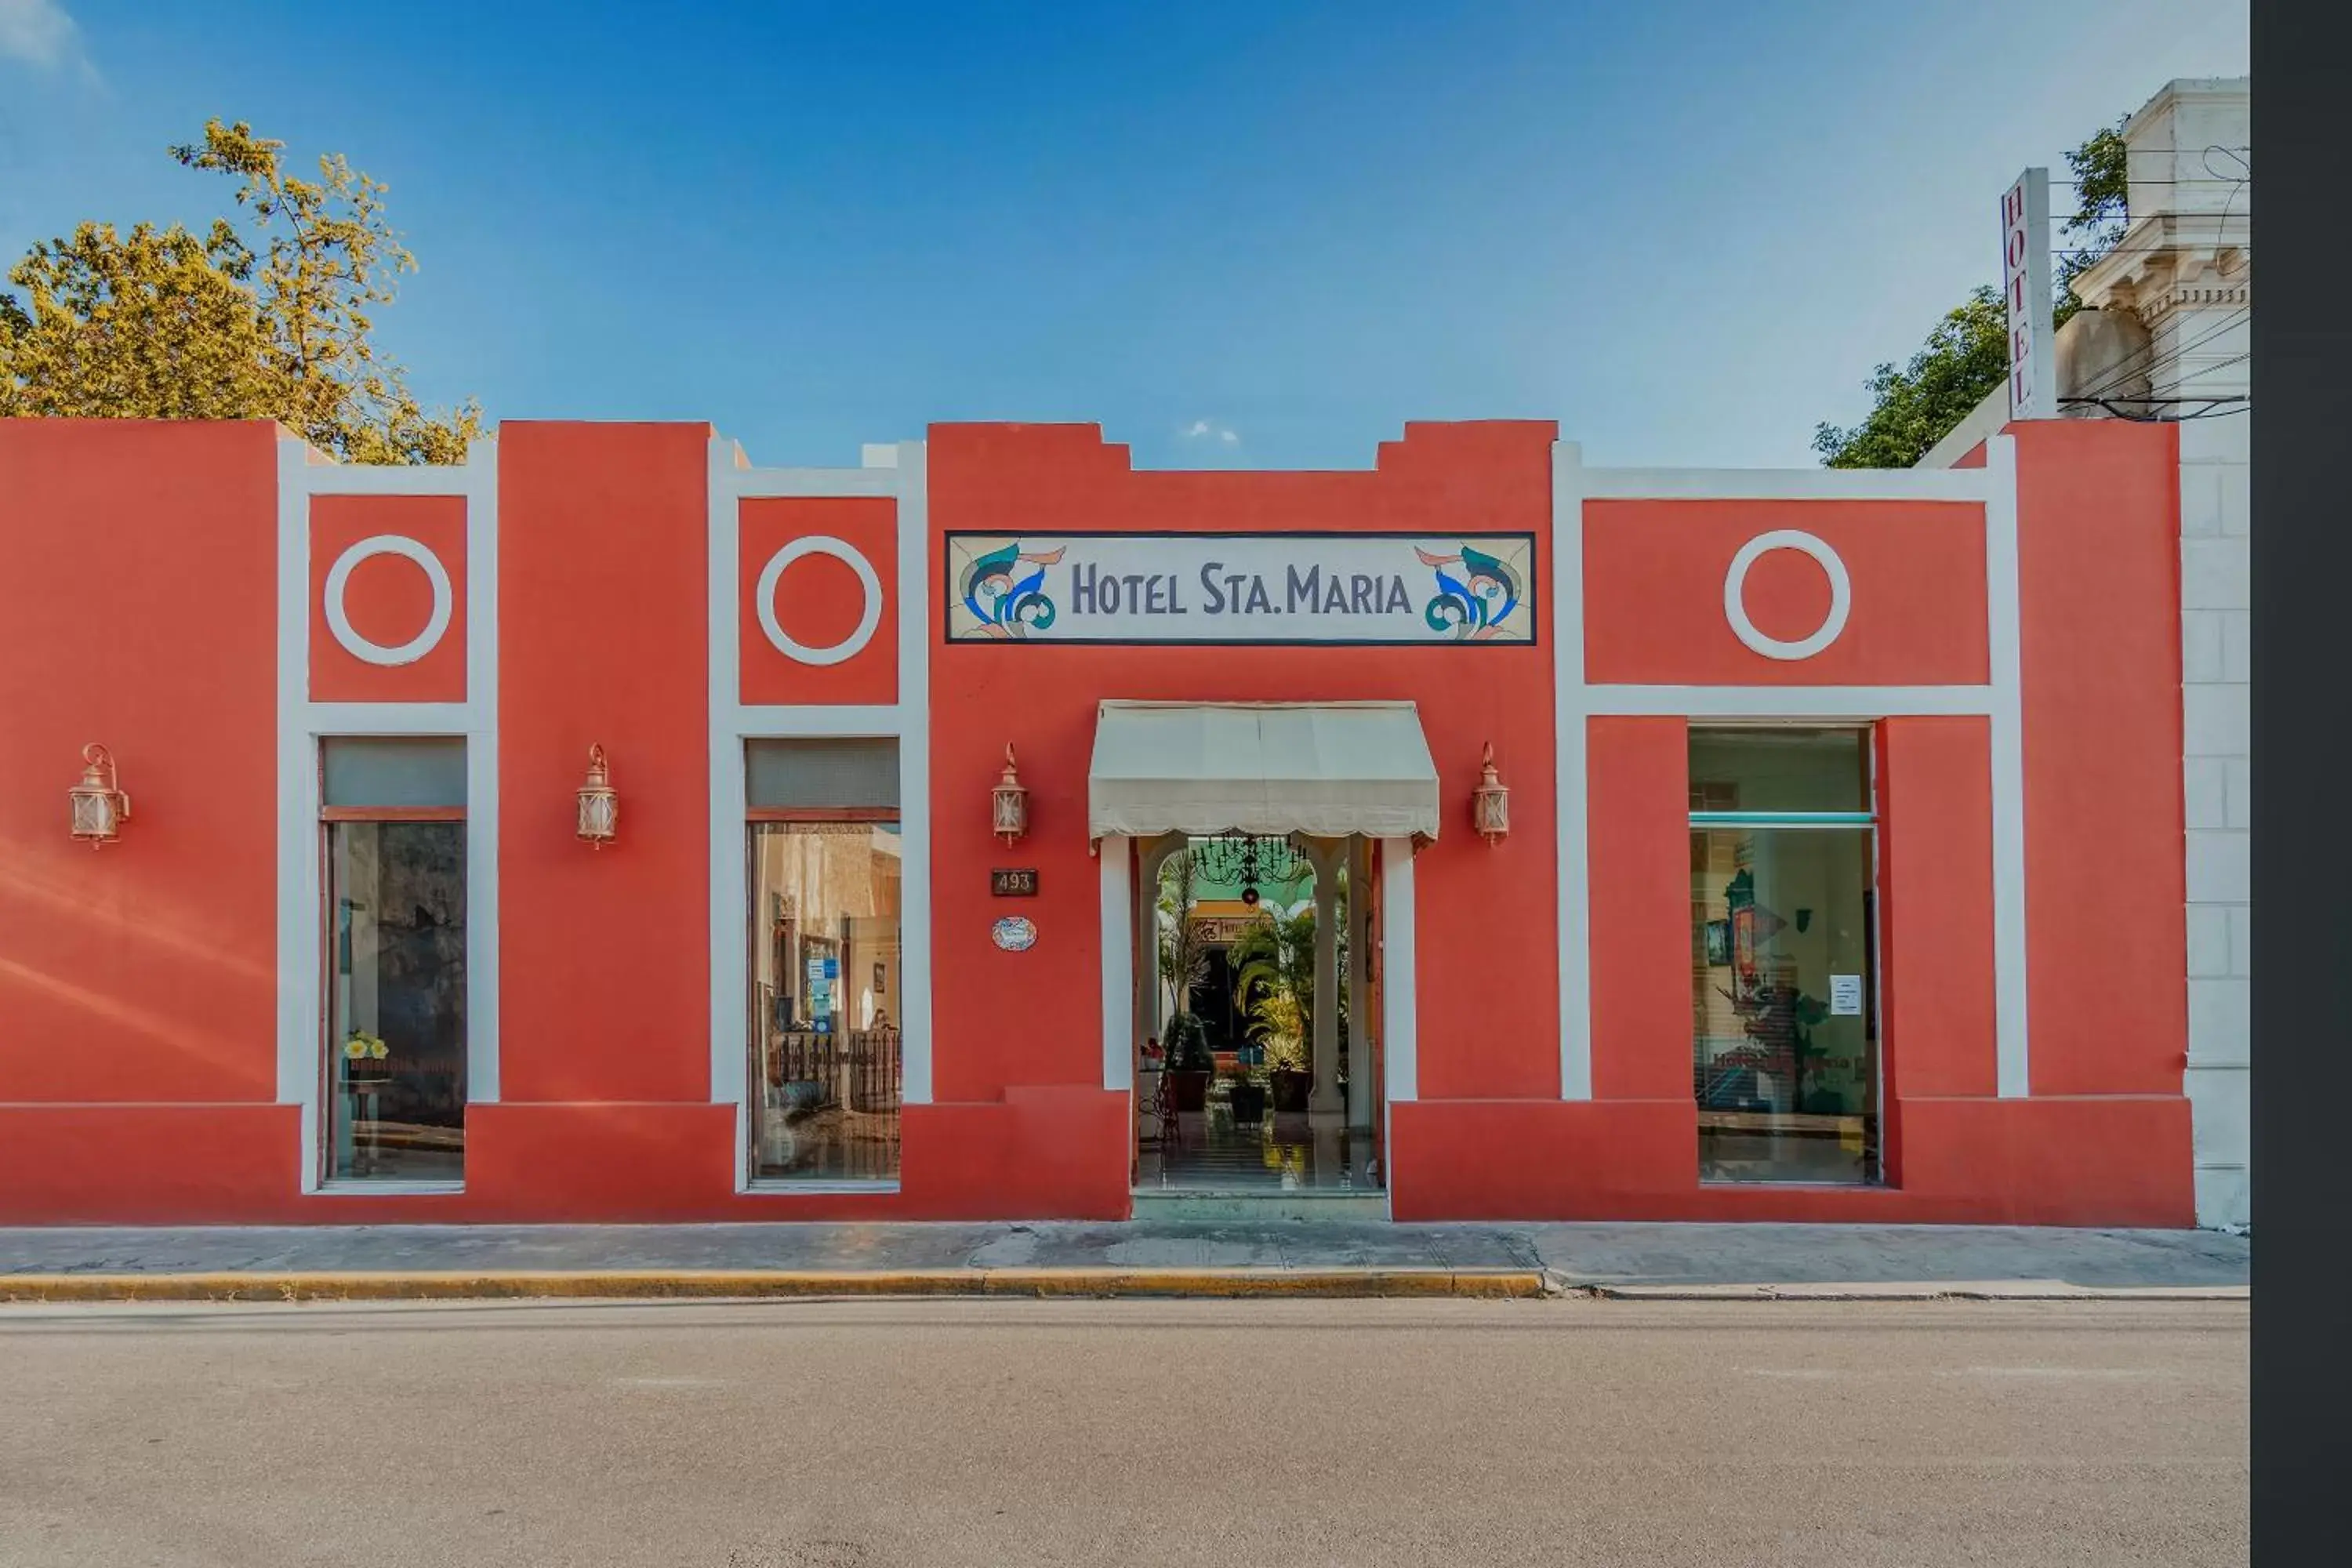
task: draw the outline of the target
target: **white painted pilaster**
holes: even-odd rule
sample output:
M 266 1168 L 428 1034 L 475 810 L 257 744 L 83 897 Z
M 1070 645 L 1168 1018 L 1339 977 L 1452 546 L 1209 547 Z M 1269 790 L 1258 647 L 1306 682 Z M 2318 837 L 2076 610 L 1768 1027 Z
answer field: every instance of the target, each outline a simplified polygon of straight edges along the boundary
M 1102 1051 L 1103 1088 L 1117 1092 L 1131 1092 L 1134 1074 L 1135 937 L 1132 921 L 1133 896 L 1131 840 L 1122 836 L 1109 836 L 1099 840 Z
M 2025 777 L 2023 755 L 2016 447 L 2014 437 L 1996 436 L 1988 442 L 1986 473 L 1991 487 L 1985 504 L 1986 576 L 1991 705 L 1990 729 L 1993 856 L 1997 1090 L 2003 1099 L 2030 1095 L 2028 1023 Z
M 929 1104 L 934 1092 L 932 966 L 931 814 L 929 756 L 929 644 L 928 466 L 925 442 L 866 447 L 861 468 L 756 468 L 746 466 L 734 441 L 715 437 L 709 447 L 708 533 L 711 997 L 709 1036 L 711 1102 L 734 1106 L 738 1122 L 736 1165 L 739 1191 L 749 1187 L 749 904 L 745 741 L 754 738 L 869 737 L 895 740 L 899 756 L 901 1097 L 903 1104 Z M 749 498 L 880 496 L 895 501 L 898 601 L 884 607 L 898 639 L 898 701 L 877 705 L 745 705 L 740 679 L 743 628 L 739 623 L 741 502 Z
M 902 1042 L 902 1101 L 922 1106 L 932 1102 L 934 1077 L 933 1026 L 932 813 L 929 758 L 929 627 L 933 583 L 929 556 L 927 442 L 898 443 L 891 470 L 896 479 L 898 536 L 898 737 L 901 773 L 900 827 L 904 873 L 901 894 Z
M 740 725 L 740 635 L 737 591 L 739 550 L 738 448 L 733 441 L 715 435 L 709 447 L 707 604 L 709 808 L 709 946 L 712 988 L 709 1025 L 709 1080 L 712 1103 L 733 1106 L 736 1113 L 733 1165 L 737 1190 L 748 1188 L 750 1178 L 748 901 L 745 760 Z
M 500 1097 L 499 1015 L 499 528 L 497 443 L 478 438 L 462 465 L 377 467 L 325 462 L 298 438 L 278 443 L 277 476 L 278 574 L 277 770 L 278 1100 L 300 1108 L 299 1184 L 305 1194 L 320 1188 L 327 1071 L 321 935 L 327 930 L 319 789 L 320 743 L 335 736 L 438 735 L 463 739 L 467 756 L 467 1096 L 468 1103 L 495 1103 Z M 458 497 L 465 502 L 466 597 L 465 698 L 456 702 L 317 702 L 310 691 L 310 507 L 319 495 Z M 348 1191 L 387 1194 L 418 1190 L 413 1184 L 352 1183 Z
M 1581 1101 L 1592 1097 L 1589 863 L 1588 727 L 1591 693 L 1586 682 L 1583 620 L 1583 509 L 1588 476 L 1576 444 L 1559 442 L 1553 448 L 1551 631 L 1555 692 L 1557 908 L 1560 1097 Z
M 464 468 L 467 542 L 467 1070 L 468 1101 L 495 1104 L 500 1098 L 499 906 L 499 560 L 498 461 L 495 441 L 474 442 Z
M 1417 1040 L 1418 978 L 1413 889 L 1413 852 L 1410 838 L 1381 839 L 1381 894 L 1384 949 L 1382 964 L 1385 1098 L 1390 1104 L 1418 1100 Z

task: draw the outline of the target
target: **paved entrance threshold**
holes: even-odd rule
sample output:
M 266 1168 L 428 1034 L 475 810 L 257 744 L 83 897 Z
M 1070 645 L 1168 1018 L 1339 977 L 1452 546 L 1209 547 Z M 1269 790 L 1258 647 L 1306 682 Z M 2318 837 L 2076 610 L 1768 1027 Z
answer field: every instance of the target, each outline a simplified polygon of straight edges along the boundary
M 1177 1295 L 1528 1295 L 1576 1293 L 1629 1297 L 1989 1297 L 2007 1299 L 2244 1295 L 2249 1279 L 2250 1241 L 2212 1232 L 2005 1227 L 1637 1224 L 1421 1225 L 1274 1218 L 1266 1220 L 1141 1220 L 1127 1223 L 0 1229 L 0 1300 L 162 1297 L 956 1294 Z
M 1308 1194 L 1365 1198 L 1384 1205 L 1384 1195 L 1365 1170 L 1371 1154 L 1370 1135 L 1336 1125 L 1315 1127 L 1307 1116 L 1268 1113 L 1258 1125 L 1235 1124 L 1229 1107 L 1214 1101 L 1203 1112 L 1182 1115 L 1178 1139 L 1164 1143 L 1155 1137 L 1142 1145 L 1138 1157 L 1137 1194 L 1167 1193 L 1220 1195 Z

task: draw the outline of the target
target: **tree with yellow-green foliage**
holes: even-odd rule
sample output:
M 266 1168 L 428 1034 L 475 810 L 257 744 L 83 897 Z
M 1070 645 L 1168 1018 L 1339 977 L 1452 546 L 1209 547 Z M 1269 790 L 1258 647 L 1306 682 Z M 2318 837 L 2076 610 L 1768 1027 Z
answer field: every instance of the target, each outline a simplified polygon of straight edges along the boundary
M 205 235 L 140 223 L 123 236 L 111 224 L 84 223 L 69 237 L 37 243 L 7 276 L 18 294 L 0 289 L 0 416 L 102 418 L 271 418 L 289 426 L 321 451 L 357 463 L 455 463 L 483 426 L 479 407 L 470 401 L 441 416 L 426 413 L 406 388 L 404 370 L 373 346 L 374 308 L 394 300 L 397 277 L 416 268 L 383 214 L 384 187 L 335 153 L 319 157 L 317 180 L 299 178 L 280 157 L 284 144 L 213 120 L 200 142 L 170 150 L 184 167 L 233 176 L 244 227 L 217 219 Z

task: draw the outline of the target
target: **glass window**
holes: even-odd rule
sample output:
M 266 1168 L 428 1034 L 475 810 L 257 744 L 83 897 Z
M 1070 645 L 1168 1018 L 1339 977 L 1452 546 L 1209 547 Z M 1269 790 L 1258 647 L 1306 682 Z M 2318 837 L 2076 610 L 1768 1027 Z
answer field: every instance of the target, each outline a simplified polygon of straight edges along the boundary
M 897 809 L 899 802 L 899 765 L 898 742 L 890 738 L 845 738 L 755 740 L 747 742 L 747 803 L 751 807 L 821 811 L 827 808 Z
M 1691 729 L 1689 743 L 1690 808 L 1694 812 L 1868 813 L 1872 798 L 1867 731 L 1859 730 L 1779 729 L 1718 729 L 1701 726 Z
M 332 737 L 321 742 L 322 803 L 329 807 L 364 808 L 379 811 L 408 807 L 462 808 L 466 803 L 466 755 L 464 740 L 451 737 Z
M 897 821 L 868 819 L 755 822 L 749 830 L 752 906 L 751 1168 L 754 1180 L 896 1180 L 900 1157 L 902 856 Z
M 1865 1184 L 1880 1179 L 1879 1062 L 1875 1016 L 1874 839 L 1867 731 L 1693 730 L 1691 742 L 1691 875 L 1694 1062 L 1702 1179 Z
M 463 820 L 332 820 L 327 825 L 331 922 L 329 1030 L 330 1179 L 453 1182 L 462 1179 L 467 1052 L 466 991 L 466 826 Z

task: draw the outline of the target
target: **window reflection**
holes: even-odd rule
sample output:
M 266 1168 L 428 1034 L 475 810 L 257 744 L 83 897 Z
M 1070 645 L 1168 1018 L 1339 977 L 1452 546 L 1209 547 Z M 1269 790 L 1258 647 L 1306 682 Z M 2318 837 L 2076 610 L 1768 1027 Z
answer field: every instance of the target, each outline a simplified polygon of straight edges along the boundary
M 1861 1184 L 1880 1179 L 1879 1060 L 1875 1022 L 1874 853 L 1866 731 L 1694 731 L 1691 745 L 1691 892 L 1694 1066 L 1702 1179 Z
M 901 867 L 899 830 L 895 821 L 763 822 L 751 827 L 752 911 L 751 1169 L 756 1180 L 889 1180 L 898 1175 L 900 1146 Z
M 462 1179 L 466 1083 L 466 826 L 462 821 L 337 821 L 328 826 L 332 931 L 329 1032 L 330 1179 L 454 1182 Z

